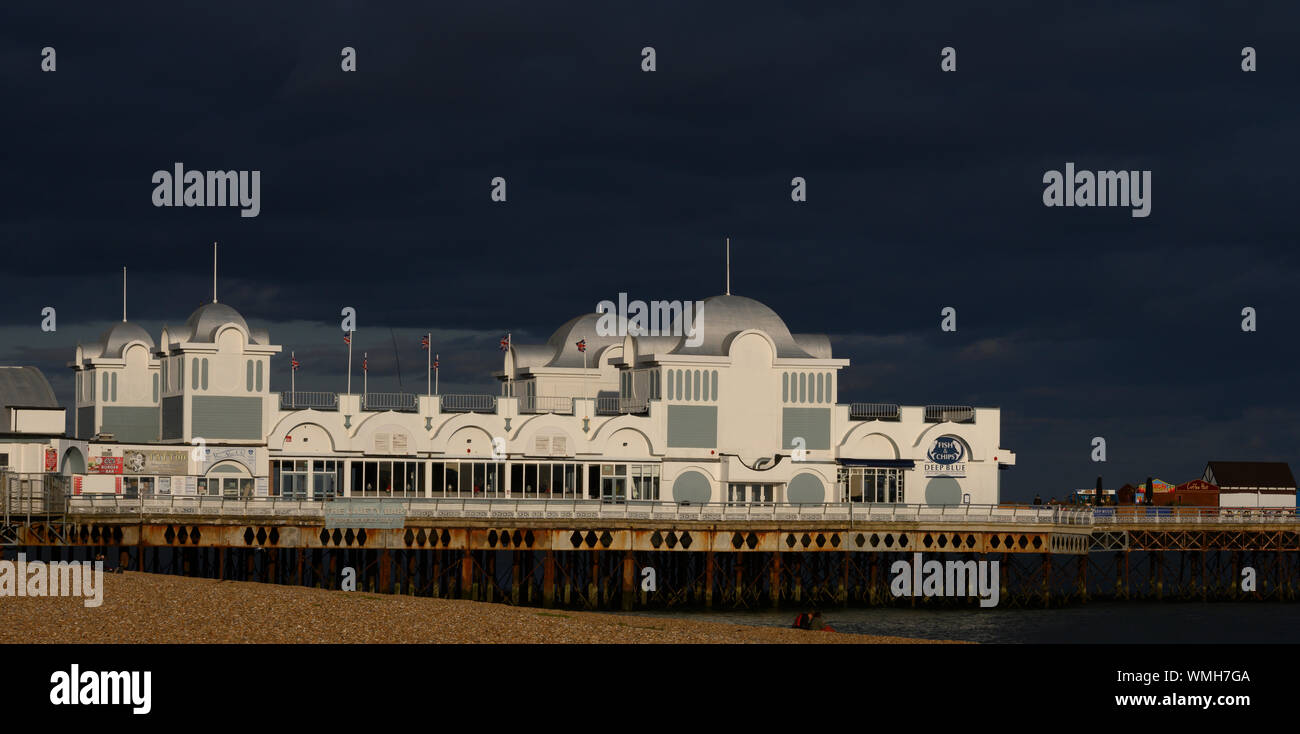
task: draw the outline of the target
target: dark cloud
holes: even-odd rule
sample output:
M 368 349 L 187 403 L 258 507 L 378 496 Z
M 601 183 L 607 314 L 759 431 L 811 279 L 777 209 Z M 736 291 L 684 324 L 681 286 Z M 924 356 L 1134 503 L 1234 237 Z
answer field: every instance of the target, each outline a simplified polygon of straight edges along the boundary
M 10 7 L 0 30 L 0 80 L 6 103 L 0 193 L 3 359 L 39 363 L 69 400 L 64 365 L 80 332 L 117 315 L 119 267 L 131 268 L 131 316 L 149 325 L 178 324 L 210 294 L 210 242 L 222 242 L 221 296 L 304 360 L 303 384 L 330 390 L 344 378 L 337 322 L 342 305 L 357 307 L 379 380 L 397 381 L 389 328 L 397 333 L 405 389 L 423 360 L 415 335 L 447 332 L 443 377 L 458 390 L 490 391 L 499 331 L 542 341 L 556 325 L 623 290 L 644 298 L 701 298 L 722 290 L 721 237 L 733 237 L 733 289 L 771 304 L 795 330 L 832 332 L 837 354 L 854 360 L 842 379 L 845 400 L 999 404 L 1005 445 L 1021 457 L 1003 485 L 1014 498 L 1092 484 L 1098 468 L 1086 460 L 1091 436 L 1108 437 L 1115 483 L 1151 473 L 1189 479 L 1207 458 L 1291 458 L 1298 438 L 1290 366 L 1297 355 L 1289 296 L 1299 271 L 1293 206 L 1300 57 L 1289 37 L 1300 9 L 1203 3 L 1014 4 L 993 9 L 954 3 L 693 4 L 524 3 L 376 5 L 286 2 L 211 6 L 65 4 Z M 189 168 L 262 170 L 262 215 L 241 219 L 235 210 L 159 209 L 150 205 L 150 174 L 182 160 Z M 1047 209 L 1041 205 L 1042 174 L 1072 161 L 1081 168 L 1153 170 L 1152 216 L 1137 220 L 1123 210 Z M 59 306 L 58 336 L 36 330 L 42 306 Z M 337 66 L 341 46 L 356 47 L 361 71 L 344 75 Z M 939 308 L 958 307 L 959 333 L 939 333 Z M 1239 332 L 1240 308 L 1258 308 L 1261 332 Z M 957 47 L 959 72 L 939 73 L 939 48 Z M 509 203 L 488 202 L 491 177 L 508 178 Z M 1241 46 L 1258 48 L 1260 72 L 1239 72 Z M 39 72 L 39 48 L 57 47 L 59 71 Z M 808 179 L 809 202 L 789 202 L 791 177 Z M 640 73 L 640 48 L 656 47 L 659 71 Z

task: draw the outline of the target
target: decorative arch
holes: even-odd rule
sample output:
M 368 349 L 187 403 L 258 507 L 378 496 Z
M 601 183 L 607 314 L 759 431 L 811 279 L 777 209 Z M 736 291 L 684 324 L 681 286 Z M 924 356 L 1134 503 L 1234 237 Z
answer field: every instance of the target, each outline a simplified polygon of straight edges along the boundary
M 488 431 L 478 425 L 466 425 L 452 433 L 448 438 L 445 448 L 446 458 L 490 458 L 493 453 L 493 437 Z
M 337 445 L 329 430 L 315 422 L 302 422 L 285 432 L 281 444 L 284 449 L 297 453 L 329 453 L 337 450 Z
M 86 474 L 86 465 L 85 456 L 78 447 L 72 446 L 65 451 L 61 459 L 60 466 L 60 471 L 63 475 L 80 474 Z
M 205 476 L 248 478 L 252 476 L 247 467 L 240 462 L 233 460 L 226 459 L 217 462 L 206 470 Z
M 916 442 L 912 446 L 913 459 L 920 461 L 925 460 L 925 455 L 932 441 L 941 436 L 951 436 L 959 440 L 966 450 L 968 462 L 980 460 L 974 449 L 976 443 L 973 430 L 962 424 L 944 423 L 932 425 L 918 435 Z
M 839 456 L 850 458 L 897 459 L 902 458 L 902 452 L 898 444 L 892 437 L 869 426 L 864 426 L 860 429 L 850 432 L 839 446 Z M 871 453 L 882 453 L 882 455 L 858 455 Z
M 267 444 L 269 449 L 283 450 L 286 446 L 284 439 L 302 426 L 311 425 L 318 427 L 328 435 L 330 447 L 334 451 L 344 450 L 349 444 L 347 434 L 337 425 L 328 425 L 339 422 L 336 414 L 313 411 L 304 411 L 300 410 L 285 414 L 268 433 Z M 295 436 L 295 442 L 287 445 L 293 449 L 297 444 Z
M 630 427 L 623 427 L 612 432 L 605 441 L 602 452 L 604 456 L 623 458 L 645 458 L 653 456 L 652 444 L 647 436 L 639 429 Z
M 772 337 L 764 331 L 757 329 L 751 328 L 739 331 L 729 335 L 724 341 L 722 348 L 723 353 L 728 356 L 732 356 L 732 348 L 737 341 L 749 335 L 759 335 L 767 344 L 771 354 L 772 360 L 775 360 L 779 352 L 776 344 Z

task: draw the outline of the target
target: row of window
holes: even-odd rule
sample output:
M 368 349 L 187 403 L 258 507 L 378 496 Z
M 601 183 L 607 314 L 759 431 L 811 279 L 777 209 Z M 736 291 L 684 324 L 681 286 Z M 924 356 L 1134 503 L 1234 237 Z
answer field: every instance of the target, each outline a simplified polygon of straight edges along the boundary
M 782 377 L 782 401 L 790 403 L 833 403 L 834 399 L 832 386 L 833 382 L 832 373 L 799 373 L 783 372 Z
M 102 371 L 102 402 L 117 402 L 117 392 L 118 376 L 116 372 Z M 81 401 L 85 403 L 93 401 L 96 395 L 95 380 L 91 374 L 77 372 L 77 378 L 79 382 L 78 386 L 81 396 Z M 159 375 L 155 373 L 152 377 L 152 400 L 155 404 L 159 399 L 160 380 Z
M 506 498 L 506 474 L 509 472 L 510 498 L 535 499 L 602 499 L 610 502 L 656 500 L 660 499 L 660 466 L 656 464 L 587 464 L 576 462 L 540 462 L 442 461 L 432 462 L 395 460 L 363 461 L 350 462 L 350 496 L 390 498 Z M 272 496 L 288 499 L 324 499 L 344 495 L 344 460 L 272 459 L 269 485 Z
M 667 386 L 666 395 L 668 399 L 687 401 L 716 401 L 718 397 L 718 370 L 710 370 L 668 369 L 667 374 Z
M 262 392 L 264 375 L 263 374 L 264 366 L 262 360 L 248 360 L 246 363 L 246 389 L 250 392 Z
M 902 469 L 894 468 L 852 467 L 839 467 L 837 480 L 840 502 L 853 502 L 898 504 L 905 503 L 904 482 L 904 474 Z

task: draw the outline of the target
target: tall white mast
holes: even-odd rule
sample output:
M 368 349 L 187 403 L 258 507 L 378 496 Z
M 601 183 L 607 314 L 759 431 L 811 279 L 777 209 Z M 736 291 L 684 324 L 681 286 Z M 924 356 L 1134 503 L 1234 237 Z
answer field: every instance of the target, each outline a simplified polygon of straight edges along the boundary
M 726 273 L 726 295 L 731 295 L 730 288 L 730 257 L 729 236 L 726 240 L 726 263 L 725 267 Z
M 123 322 L 127 322 L 126 288 L 127 290 L 127 270 L 125 266 L 123 268 L 123 292 L 122 296 L 123 304 L 123 313 L 122 318 Z
M 213 242 L 213 303 L 217 303 L 217 242 Z

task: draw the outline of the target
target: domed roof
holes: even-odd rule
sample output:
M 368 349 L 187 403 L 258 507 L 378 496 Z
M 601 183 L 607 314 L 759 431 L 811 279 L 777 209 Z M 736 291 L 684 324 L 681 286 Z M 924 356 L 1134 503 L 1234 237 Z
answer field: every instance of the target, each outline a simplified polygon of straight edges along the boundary
M 232 323 L 241 327 L 254 343 L 261 343 L 265 339 L 260 337 L 264 334 L 263 330 L 252 331 L 240 313 L 228 305 L 220 303 L 208 303 L 201 306 L 190 315 L 180 336 L 180 341 L 210 343 L 214 341 L 216 333 L 221 327 Z
M 139 341 L 144 343 L 150 352 L 154 350 L 155 342 L 144 328 L 132 322 L 122 321 L 114 324 L 101 335 L 96 344 L 83 348 L 84 357 L 93 357 L 120 358 L 126 345 L 132 342 Z
M 685 335 L 674 353 L 681 354 L 724 355 L 730 337 L 738 332 L 753 329 L 766 333 L 776 345 L 778 358 L 807 358 L 813 356 L 800 346 L 780 316 L 765 304 L 747 297 L 731 295 L 721 295 L 705 298 L 699 311 L 693 315 L 702 333 L 702 339 L 697 346 L 687 346 Z
M 584 354 L 577 349 L 577 342 L 585 338 L 587 349 L 586 363 L 589 367 L 595 365 L 598 354 L 610 345 L 622 345 L 623 337 L 617 335 L 601 336 L 597 331 L 597 323 L 602 315 L 594 312 L 576 317 L 567 322 L 554 332 L 548 340 L 547 345 L 553 355 L 547 365 L 553 367 L 584 367 Z

